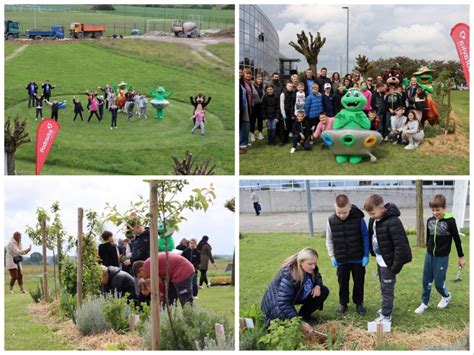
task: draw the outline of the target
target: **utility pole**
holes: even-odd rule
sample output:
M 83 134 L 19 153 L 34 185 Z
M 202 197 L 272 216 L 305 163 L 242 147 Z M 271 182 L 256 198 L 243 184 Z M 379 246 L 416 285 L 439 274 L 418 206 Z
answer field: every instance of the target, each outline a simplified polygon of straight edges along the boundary
M 305 180 L 306 193 L 307 199 L 307 212 L 308 216 L 309 232 L 311 236 L 314 236 L 314 229 L 312 211 L 312 206 L 311 195 L 310 184 L 309 180 Z
M 341 7 L 347 11 L 346 22 L 346 63 L 346 74 L 350 73 L 349 72 L 349 7 Z

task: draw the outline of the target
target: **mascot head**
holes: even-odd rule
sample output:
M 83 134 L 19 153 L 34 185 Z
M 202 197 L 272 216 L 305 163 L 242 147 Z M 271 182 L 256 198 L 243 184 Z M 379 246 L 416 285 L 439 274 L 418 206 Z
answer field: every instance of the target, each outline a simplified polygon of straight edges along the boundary
M 361 111 L 365 107 L 367 103 L 367 99 L 366 98 L 359 89 L 355 88 L 353 88 L 348 90 L 346 94 L 342 97 L 341 101 L 342 105 L 346 110 L 354 112 Z
M 383 76 L 383 81 L 389 85 L 398 85 L 402 82 L 403 78 L 403 74 L 402 71 L 401 71 L 396 68 L 391 68 L 391 69 L 385 72 Z

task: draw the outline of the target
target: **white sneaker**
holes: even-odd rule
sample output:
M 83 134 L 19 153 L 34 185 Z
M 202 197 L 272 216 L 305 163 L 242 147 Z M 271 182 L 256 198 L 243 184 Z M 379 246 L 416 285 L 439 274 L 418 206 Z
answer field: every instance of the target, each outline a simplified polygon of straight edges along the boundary
M 293 135 L 290 131 L 289 136 L 290 139 L 291 137 L 292 139 Z
M 251 142 L 255 142 L 256 140 L 255 136 L 252 132 L 250 135 L 250 140 Z
M 414 145 L 410 143 L 409 145 L 408 143 L 407 147 L 406 145 L 404 149 L 409 150 L 415 149 L 416 148 L 415 145 Z
M 416 142 L 415 144 L 414 142 L 414 148 L 418 148 L 420 143 Z
M 397 145 L 398 143 L 398 141 L 396 140 L 392 142 L 393 145 Z
M 388 141 L 389 140 L 387 135 L 383 140 L 384 141 Z
M 438 304 L 437 307 L 441 309 L 442 309 L 446 308 L 452 299 L 452 295 L 450 292 L 448 297 L 442 297 L 442 298 Z
M 15 291 L 11 290 L 10 289 L 9 294 L 14 294 L 14 292 Z
M 296 149 L 292 147 L 290 150 L 290 153 L 293 154 L 294 153 Z
M 426 310 L 428 309 L 428 305 L 426 305 L 423 303 L 421 303 L 419 307 L 416 309 L 415 309 L 414 313 L 417 314 L 421 314 Z
M 391 316 L 387 316 L 381 315 L 375 319 L 374 318 L 374 322 L 379 323 L 391 323 L 392 319 L 392 317 Z
M 257 136 L 258 140 L 263 140 L 265 138 L 262 133 L 263 132 L 259 132 L 258 137 Z

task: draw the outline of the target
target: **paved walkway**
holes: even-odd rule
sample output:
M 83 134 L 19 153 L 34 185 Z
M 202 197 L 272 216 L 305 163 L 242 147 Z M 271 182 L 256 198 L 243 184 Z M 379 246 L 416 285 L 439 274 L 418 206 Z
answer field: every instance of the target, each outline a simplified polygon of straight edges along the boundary
M 307 213 L 262 213 L 259 217 L 254 214 L 240 214 L 240 232 L 262 233 L 267 232 L 289 232 L 304 233 L 308 232 L 308 220 Z M 313 212 L 313 223 L 316 233 L 321 233 L 325 228 L 328 216 L 333 212 L 331 210 L 326 212 Z M 401 219 L 405 227 L 415 228 L 416 224 L 416 218 L 415 209 L 401 209 Z M 424 221 L 431 215 L 431 209 L 425 209 L 424 214 Z M 469 219 L 469 206 L 466 207 L 466 219 Z M 464 227 L 469 227 L 469 220 L 464 222 Z

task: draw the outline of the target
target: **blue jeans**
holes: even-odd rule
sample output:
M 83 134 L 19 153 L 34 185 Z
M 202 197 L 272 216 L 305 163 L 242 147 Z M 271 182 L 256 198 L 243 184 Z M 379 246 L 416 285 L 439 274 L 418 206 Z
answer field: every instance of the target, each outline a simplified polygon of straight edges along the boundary
M 242 148 L 247 148 L 248 144 L 248 138 L 249 134 L 250 122 L 246 121 L 243 121 L 241 124 L 240 130 L 239 147 Z
M 449 256 L 442 256 L 444 257 L 430 255 L 428 252 L 425 255 L 423 273 L 423 278 L 422 283 L 423 287 L 422 302 L 426 305 L 428 305 L 432 288 L 433 281 L 434 281 L 436 290 L 440 293 L 442 297 L 449 297 L 449 291 L 445 283 L 449 260 Z

